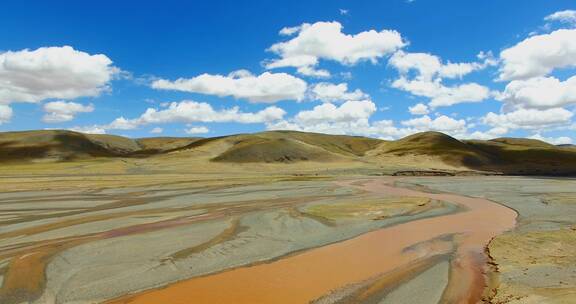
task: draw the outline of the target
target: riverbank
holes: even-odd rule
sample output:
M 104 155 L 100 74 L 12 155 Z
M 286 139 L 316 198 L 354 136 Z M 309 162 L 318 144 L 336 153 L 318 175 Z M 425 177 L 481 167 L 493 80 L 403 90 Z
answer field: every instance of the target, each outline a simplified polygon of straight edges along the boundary
M 489 201 L 448 194 L 435 194 L 393 187 L 394 178 L 374 178 L 339 182 L 340 186 L 354 187 L 374 194 L 404 197 L 422 197 L 454 203 L 466 209 L 458 213 L 413 221 L 374 231 L 346 241 L 314 249 L 269 263 L 240 268 L 212 275 L 191 279 L 159 289 L 121 298 L 107 303 L 196 303 L 307 303 L 311 301 L 327 303 L 338 303 L 354 297 L 363 302 L 369 298 L 373 301 L 385 299 L 385 290 L 390 290 L 415 272 L 435 265 L 434 261 L 441 257 L 451 256 L 451 275 L 440 301 L 451 303 L 476 303 L 482 298 L 484 283 L 483 266 L 486 261 L 483 257 L 483 249 L 494 236 L 513 227 L 516 215 L 514 211 Z M 355 294 L 363 287 L 364 291 L 361 295 Z M 225 291 L 219 292 L 224 285 Z

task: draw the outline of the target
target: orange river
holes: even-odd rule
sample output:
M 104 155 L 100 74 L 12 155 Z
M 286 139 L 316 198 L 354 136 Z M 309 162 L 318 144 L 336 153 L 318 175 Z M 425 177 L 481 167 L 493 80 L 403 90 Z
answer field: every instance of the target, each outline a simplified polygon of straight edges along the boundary
M 106 303 L 176 304 L 201 303 L 277 303 L 306 303 L 352 283 L 360 282 L 409 265 L 421 257 L 404 249 L 446 235 L 457 235 L 455 252 L 452 258 L 451 290 L 444 301 L 452 303 L 476 303 L 480 301 L 486 283 L 483 272 L 486 261 L 484 248 L 494 236 L 514 227 L 517 214 L 512 210 L 489 200 L 446 193 L 436 194 L 417 191 L 393 186 L 394 176 L 371 179 L 338 182 L 342 186 L 356 187 L 377 194 L 400 196 L 422 197 L 454 203 L 464 207 L 461 212 L 403 223 L 367 233 L 348 240 L 305 251 L 270 262 L 237 268 L 210 275 L 188 279 L 162 288 L 150 290 L 112 300 Z

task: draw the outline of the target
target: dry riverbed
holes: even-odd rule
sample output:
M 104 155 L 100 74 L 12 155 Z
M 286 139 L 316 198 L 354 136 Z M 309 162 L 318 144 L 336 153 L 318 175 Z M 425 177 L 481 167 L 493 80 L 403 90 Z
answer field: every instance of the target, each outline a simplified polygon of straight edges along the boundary
M 157 288 L 190 278 L 274 260 L 309 249 L 345 240 L 387 226 L 418 219 L 456 212 L 458 207 L 450 203 L 421 198 L 376 195 L 355 187 L 343 187 L 323 178 L 282 178 L 267 180 L 256 178 L 236 179 L 174 180 L 143 186 L 139 177 L 135 186 L 119 182 L 117 189 L 103 179 L 103 188 L 66 187 L 67 177 L 59 184 L 52 179 L 53 188 L 40 191 L 22 190 L 16 182 L 17 191 L 0 193 L 0 284 L 0 303 L 97 303 L 136 292 Z
M 0 303 L 309 303 L 473 303 L 485 300 L 502 303 L 551 299 L 570 299 L 574 260 L 570 259 L 574 251 L 573 220 L 576 214 L 570 189 L 576 189 L 573 181 L 493 177 L 424 178 L 298 176 L 190 176 L 172 174 L 155 176 L 135 175 L 38 177 L 5 179 L 0 197 Z M 485 247 L 495 235 L 489 249 L 496 268 L 489 268 Z M 530 250 L 536 244 L 544 245 L 549 251 Z M 46 187 L 40 190 L 31 182 L 23 183 L 18 180 L 35 181 Z M 515 210 L 520 214 L 518 227 L 512 231 L 517 214 Z
M 427 179 L 416 178 L 410 179 L 410 183 L 428 187 L 436 190 L 491 199 L 516 210 L 519 214 L 517 227 L 513 230 L 496 237 L 489 245 L 488 250 L 494 264 L 491 272 L 490 303 L 531 304 L 547 303 L 552 304 L 561 304 L 576 303 L 576 179 L 503 177 L 484 177 L 475 179 L 463 178 Z

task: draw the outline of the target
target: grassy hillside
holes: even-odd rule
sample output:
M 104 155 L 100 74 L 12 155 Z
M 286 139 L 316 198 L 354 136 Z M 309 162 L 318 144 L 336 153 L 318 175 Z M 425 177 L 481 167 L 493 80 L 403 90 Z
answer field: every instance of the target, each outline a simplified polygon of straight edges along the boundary
M 87 135 L 75 132 L 67 131 L 51 131 L 38 131 L 12 132 L 0 133 L 0 161 L 19 161 L 35 159 L 40 160 L 69 160 L 80 157 L 110 157 L 119 155 L 119 152 L 106 146 L 107 138 L 99 135 L 97 140 L 93 141 L 88 137 L 96 135 Z M 123 137 L 113 137 L 112 142 L 120 141 L 123 148 L 126 143 Z
M 334 135 L 317 133 L 312 133 L 292 131 L 272 131 L 268 132 L 263 132 L 258 135 L 265 138 L 289 138 L 306 143 L 310 145 L 313 145 L 333 153 L 351 156 L 363 156 L 368 151 L 373 149 L 383 142 L 382 140 L 364 137 L 356 136 Z
M 44 131 L 10 132 L 0 133 L 0 162 L 59 161 L 101 158 L 141 159 L 139 166 L 145 165 L 148 159 L 158 165 L 165 161 L 188 163 L 193 160 L 196 164 L 204 163 L 241 164 L 261 163 L 266 164 L 292 164 L 317 163 L 321 166 L 350 166 L 355 164 L 374 169 L 389 167 L 395 170 L 410 169 L 452 168 L 456 170 L 470 170 L 500 172 L 506 174 L 533 175 L 576 175 L 576 149 L 572 146 L 556 146 L 534 139 L 500 138 L 486 141 L 476 140 L 459 140 L 438 132 L 427 132 L 415 134 L 395 141 L 386 141 L 362 137 L 286 131 L 276 131 L 209 138 L 180 138 L 164 137 L 133 139 L 111 135 L 92 135 L 69 131 L 48 130 Z
M 133 141 L 139 145 L 140 149 L 150 151 L 167 151 L 182 148 L 195 142 L 203 138 L 191 137 L 193 138 L 169 137 L 152 137 L 150 138 L 141 138 Z
M 358 137 L 287 131 L 273 131 L 254 134 L 232 136 L 225 139 L 231 143 L 231 147 L 221 154 L 213 158 L 213 161 L 226 162 L 264 162 L 268 163 L 273 162 L 284 162 L 312 161 L 325 162 L 358 158 L 382 142 L 379 140 L 362 137 Z
M 411 135 L 396 141 L 387 142 L 380 145 L 372 154 L 377 156 L 386 155 L 390 155 L 404 156 L 408 155 L 415 156 L 430 156 L 435 157 L 447 164 L 458 167 L 478 168 L 492 162 L 492 156 L 474 147 L 442 133 L 436 132 L 425 132 Z
M 576 150 L 568 148 L 559 147 L 537 140 L 515 139 L 506 138 L 486 141 L 467 141 L 468 145 L 491 155 L 494 161 L 484 166 L 484 169 L 501 171 L 507 174 L 532 175 L 572 175 L 576 174 Z
M 158 154 L 166 151 L 180 148 L 196 141 L 199 138 L 151 138 L 135 140 L 121 136 L 101 134 L 86 134 L 64 130 L 41 130 L 37 131 L 7 132 L 0 133 L 0 162 L 14 162 L 35 160 L 36 161 L 67 161 L 71 160 L 98 157 L 131 157 Z
M 333 161 L 338 159 L 337 155 L 321 148 L 298 141 L 291 138 L 261 138 L 255 137 L 251 138 L 242 139 L 234 143 L 232 147 L 223 153 L 213 159 L 213 161 L 224 162 L 235 162 L 239 163 L 254 162 L 281 162 L 285 163 L 303 161 Z

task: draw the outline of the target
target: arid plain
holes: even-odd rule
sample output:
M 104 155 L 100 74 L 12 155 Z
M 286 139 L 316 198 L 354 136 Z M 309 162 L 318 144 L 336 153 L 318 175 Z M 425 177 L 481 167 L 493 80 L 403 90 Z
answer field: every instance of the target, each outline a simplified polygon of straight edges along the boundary
M 490 141 L 460 141 L 437 132 L 421 133 L 396 141 L 295 132 L 268 132 L 216 138 L 158 138 L 134 140 L 116 136 L 84 134 L 66 131 L 0 132 L 0 303 L 467 303 L 576 303 L 576 180 L 570 178 L 576 171 L 576 149 L 571 146 L 555 146 L 534 140 L 504 138 Z

